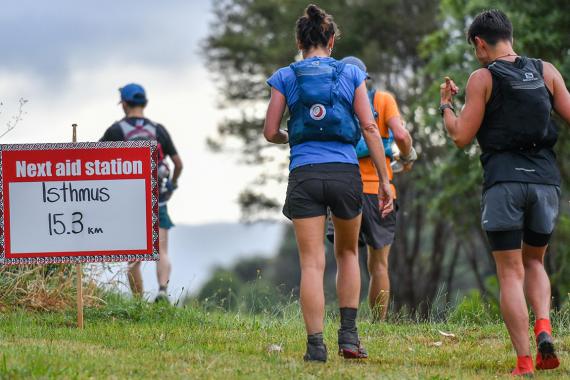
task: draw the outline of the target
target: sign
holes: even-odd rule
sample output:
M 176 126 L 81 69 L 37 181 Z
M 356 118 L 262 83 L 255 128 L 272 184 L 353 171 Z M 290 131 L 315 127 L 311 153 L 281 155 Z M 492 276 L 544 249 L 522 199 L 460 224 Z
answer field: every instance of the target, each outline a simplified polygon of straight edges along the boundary
M 158 211 L 157 146 L 155 141 L 130 141 L 88 143 L 0 145 L 0 265 L 158 260 Z

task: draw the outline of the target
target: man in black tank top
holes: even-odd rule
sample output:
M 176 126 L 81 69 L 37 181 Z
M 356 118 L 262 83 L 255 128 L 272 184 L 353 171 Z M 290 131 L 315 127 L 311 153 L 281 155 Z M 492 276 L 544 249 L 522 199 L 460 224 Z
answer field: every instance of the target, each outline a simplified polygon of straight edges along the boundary
M 441 111 L 446 129 L 456 145 L 462 149 L 476 137 L 482 151 L 480 159 L 484 172 L 484 181 L 482 201 L 482 225 L 487 234 L 496 263 L 501 292 L 501 310 L 517 355 L 517 365 L 512 375 L 528 375 L 534 373 L 528 334 L 529 320 L 526 301 L 530 303 L 536 318 L 534 330 L 537 343 L 536 369 L 552 369 L 559 366 L 559 360 L 555 354 L 549 317 L 551 292 L 550 283 L 543 264 L 544 256 L 558 215 L 561 180 L 553 148 L 557 140 L 557 128 L 551 117 L 552 110 L 556 112 L 566 121 L 570 123 L 570 95 L 558 70 L 549 63 L 517 55 L 513 49 L 512 25 L 505 14 L 497 9 L 479 13 L 468 30 L 468 42 L 474 46 L 476 57 L 483 67 L 471 74 L 466 86 L 464 109 L 456 117 L 453 100 L 459 89 L 449 77 L 441 86 Z

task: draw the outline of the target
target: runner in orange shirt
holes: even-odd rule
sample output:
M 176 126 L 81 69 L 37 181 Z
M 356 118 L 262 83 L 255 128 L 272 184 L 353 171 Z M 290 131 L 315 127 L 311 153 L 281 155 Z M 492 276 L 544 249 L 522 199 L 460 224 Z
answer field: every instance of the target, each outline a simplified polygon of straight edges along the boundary
M 359 242 L 368 246 L 368 269 L 370 276 L 368 300 L 375 320 L 385 320 L 389 301 L 390 283 L 388 269 L 388 258 L 391 246 L 393 242 L 396 228 L 396 206 L 392 213 L 382 218 L 378 208 L 377 192 L 379 181 L 374 164 L 367 154 L 367 149 L 365 145 L 360 149 L 362 142 L 357 148 L 360 170 L 363 183 L 363 214 Z M 412 137 L 404 127 L 395 98 L 390 93 L 373 89 L 369 90 L 369 96 L 377 124 L 380 130 L 380 134 L 385 143 L 386 159 L 390 181 L 394 180 L 392 166 L 393 156 L 390 152 L 392 137 L 401 153 L 399 159 L 404 166 L 404 171 L 410 171 L 417 156 L 412 144 Z M 345 57 L 342 62 L 356 66 L 367 73 L 366 65 L 359 59 L 355 57 Z M 333 231 L 329 228 L 328 237 L 332 240 Z M 392 194 L 396 195 L 395 187 L 392 183 Z M 367 79 L 371 78 L 367 75 Z

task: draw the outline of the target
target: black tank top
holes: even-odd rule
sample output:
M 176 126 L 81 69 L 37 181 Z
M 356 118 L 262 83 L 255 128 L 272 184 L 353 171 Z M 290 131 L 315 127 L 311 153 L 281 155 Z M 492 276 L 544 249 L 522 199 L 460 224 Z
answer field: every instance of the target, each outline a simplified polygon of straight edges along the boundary
M 556 156 L 553 149 L 558 137 L 558 129 L 551 117 L 553 106 L 553 98 L 544 82 L 542 61 L 519 56 L 514 62 L 498 60 L 487 66 L 492 75 L 492 94 L 486 106 L 484 120 L 477 134 L 477 139 L 482 150 L 480 159 L 484 170 L 484 186 L 487 188 L 499 182 L 518 182 L 560 185 L 560 175 L 556 162 Z

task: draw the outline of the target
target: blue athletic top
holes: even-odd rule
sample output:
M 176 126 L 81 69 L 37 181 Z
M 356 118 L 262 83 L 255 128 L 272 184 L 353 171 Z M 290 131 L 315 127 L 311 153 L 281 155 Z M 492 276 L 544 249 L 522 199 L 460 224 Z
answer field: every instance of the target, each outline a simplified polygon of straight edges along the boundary
M 358 159 L 353 145 L 346 143 L 331 141 L 308 141 L 310 142 L 301 143 L 291 147 L 290 154 L 290 162 L 289 169 L 292 170 L 298 167 L 311 164 L 332 163 L 346 163 L 358 165 Z M 296 80 L 296 76 L 291 68 L 288 66 L 282 68 L 277 71 L 267 80 L 267 84 L 278 91 L 285 96 L 289 110 L 296 103 L 299 98 L 299 92 Z M 355 90 L 366 78 L 366 74 L 356 66 L 347 64 L 339 79 L 340 93 L 349 104 L 353 104 Z M 333 58 L 325 57 L 312 57 L 307 60 L 319 60 L 325 62 L 334 60 Z

